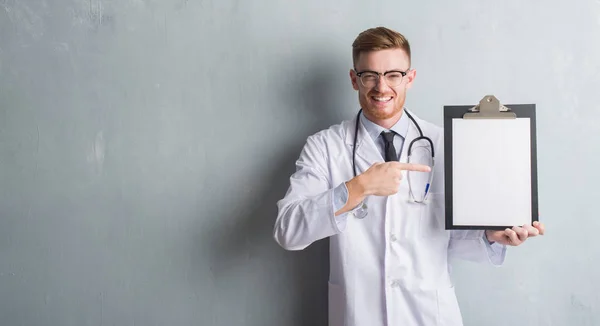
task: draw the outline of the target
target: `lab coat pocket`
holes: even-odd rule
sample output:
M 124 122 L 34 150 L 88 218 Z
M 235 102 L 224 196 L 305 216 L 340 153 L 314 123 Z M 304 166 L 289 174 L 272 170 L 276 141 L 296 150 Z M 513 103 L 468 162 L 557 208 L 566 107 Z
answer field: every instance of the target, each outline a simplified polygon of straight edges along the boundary
M 458 302 L 456 297 L 455 290 L 454 286 L 450 286 L 446 288 L 442 288 L 437 291 L 438 303 L 439 318 L 438 323 L 439 326 L 462 326 L 463 322 Z
M 328 326 L 345 326 L 345 297 L 343 287 L 339 285 L 328 282 L 328 296 L 329 312 L 328 319 L 329 321 Z
M 443 193 L 429 194 L 429 199 L 423 204 L 424 206 L 421 211 L 420 222 L 420 233 L 422 237 L 427 238 L 442 237 L 446 236 L 445 225 L 445 208 L 444 203 L 445 197 Z

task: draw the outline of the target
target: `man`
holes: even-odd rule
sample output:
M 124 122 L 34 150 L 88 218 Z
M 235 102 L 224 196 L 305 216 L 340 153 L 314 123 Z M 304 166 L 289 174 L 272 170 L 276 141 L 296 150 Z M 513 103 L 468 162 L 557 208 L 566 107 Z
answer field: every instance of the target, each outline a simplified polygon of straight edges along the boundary
M 284 198 L 278 202 L 278 213 L 274 228 L 274 239 L 286 250 L 302 250 L 319 239 L 330 238 L 329 319 L 329 326 L 409 326 L 462 325 L 462 319 L 449 272 L 449 259 L 456 258 L 501 265 L 505 258 L 507 245 L 517 246 L 528 238 L 544 233 L 544 226 L 540 223 L 499 231 L 461 230 L 448 231 L 444 229 L 443 129 L 420 119 L 404 108 L 406 93 L 414 81 L 417 72 L 411 68 L 411 53 L 409 43 L 402 34 L 380 26 L 360 33 L 353 44 L 354 69 L 350 70 L 351 84 L 358 94 L 361 111 L 355 119 L 332 126 L 309 137 L 296 164 L 297 169 L 290 179 L 291 184 Z M 427 164 L 406 163 L 408 143 L 420 136 L 419 128 L 430 139 L 435 151 L 436 162 L 433 172 Z M 416 180 L 431 173 L 433 177 L 427 201 L 419 200 L 420 191 L 413 189 L 410 180 Z

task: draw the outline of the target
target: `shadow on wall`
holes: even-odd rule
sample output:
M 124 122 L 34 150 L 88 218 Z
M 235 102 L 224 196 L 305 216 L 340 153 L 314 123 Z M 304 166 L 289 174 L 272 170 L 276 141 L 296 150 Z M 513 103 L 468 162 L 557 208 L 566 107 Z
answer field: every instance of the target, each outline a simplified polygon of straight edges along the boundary
M 278 89 L 289 101 L 288 110 L 300 110 L 303 114 L 290 114 L 290 116 L 301 117 L 302 121 L 289 122 L 297 125 L 303 136 L 293 140 L 293 145 L 272 149 L 279 152 L 275 163 L 264 164 L 275 168 L 271 170 L 254 171 L 256 175 L 263 176 L 257 182 L 256 194 L 251 197 L 259 200 L 245 203 L 234 211 L 246 213 L 234 216 L 224 216 L 229 221 L 235 221 L 234 224 L 222 224 L 224 229 L 212 231 L 220 236 L 210 235 L 211 265 L 214 269 L 213 273 L 224 282 L 228 278 L 237 278 L 232 269 L 243 269 L 248 283 L 259 279 L 255 284 L 243 284 L 251 290 L 245 293 L 253 302 L 246 301 L 246 314 L 252 320 L 246 320 L 246 325 L 278 325 L 282 323 L 288 326 L 327 325 L 327 285 L 329 269 L 328 257 L 328 240 L 324 239 L 314 243 L 304 250 L 291 252 L 283 249 L 277 245 L 272 236 L 273 227 L 277 214 L 277 201 L 284 196 L 289 185 L 289 178 L 295 170 L 295 163 L 309 135 L 340 122 L 340 112 L 350 118 L 355 112 L 343 107 L 339 94 L 342 87 L 350 87 L 346 69 L 335 69 L 336 63 L 319 61 L 320 57 L 315 59 L 308 67 L 303 63 L 299 64 L 313 73 L 307 74 L 289 89 Z M 257 316 L 264 313 L 269 314 L 280 313 L 280 316 Z M 347 83 L 343 85 L 336 84 L 336 80 L 343 80 Z M 274 85 L 275 88 L 290 87 Z M 206 238 L 201 241 L 206 244 Z

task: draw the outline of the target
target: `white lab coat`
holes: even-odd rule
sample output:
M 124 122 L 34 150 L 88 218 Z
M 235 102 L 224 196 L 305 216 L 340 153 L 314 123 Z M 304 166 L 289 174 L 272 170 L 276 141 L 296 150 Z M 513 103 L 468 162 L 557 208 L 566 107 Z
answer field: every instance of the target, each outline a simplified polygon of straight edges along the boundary
M 329 326 L 461 326 L 462 319 L 449 271 L 449 259 L 454 257 L 499 265 L 504 261 L 506 248 L 497 244 L 489 246 L 483 236 L 483 231 L 445 231 L 444 194 L 443 129 L 420 119 L 411 112 L 426 135 L 434 142 L 436 162 L 429 200 L 426 204 L 411 202 L 405 176 L 397 194 L 387 197 L 372 196 L 367 198 L 368 215 L 360 220 L 353 211 L 335 218 L 332 189 L 353 177 L 352 166 L 352 148 L 356 120 L 345 121 L 309 137 L 296 164 L 297 170 L 290 178 L 290 186 L 284 198 L 277 203 L 278 213 L 274 228 L 274 237 L 278 244 L 288 250 L 302 250 L 317 240 L 329 237 L 330 243 Z M 372 139 L 360 123 L 356 153 L 357 173 L 362 173 L 374 163 L 384 161 Z M 408 143 L 420 134 L 411 121 L 399 161 L 406 162 Z

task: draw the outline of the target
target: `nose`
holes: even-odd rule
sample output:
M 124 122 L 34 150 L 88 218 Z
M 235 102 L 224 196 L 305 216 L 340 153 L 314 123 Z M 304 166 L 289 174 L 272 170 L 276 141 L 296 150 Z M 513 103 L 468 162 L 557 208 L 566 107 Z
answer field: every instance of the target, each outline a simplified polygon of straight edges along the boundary
M 390 89 L 390 88 L 386 81 L 384 76 L 380 74 L 377 82 L 374 88 L 374 90 L 379 91 L 377 92 L 383 93 L 388 90 Z

